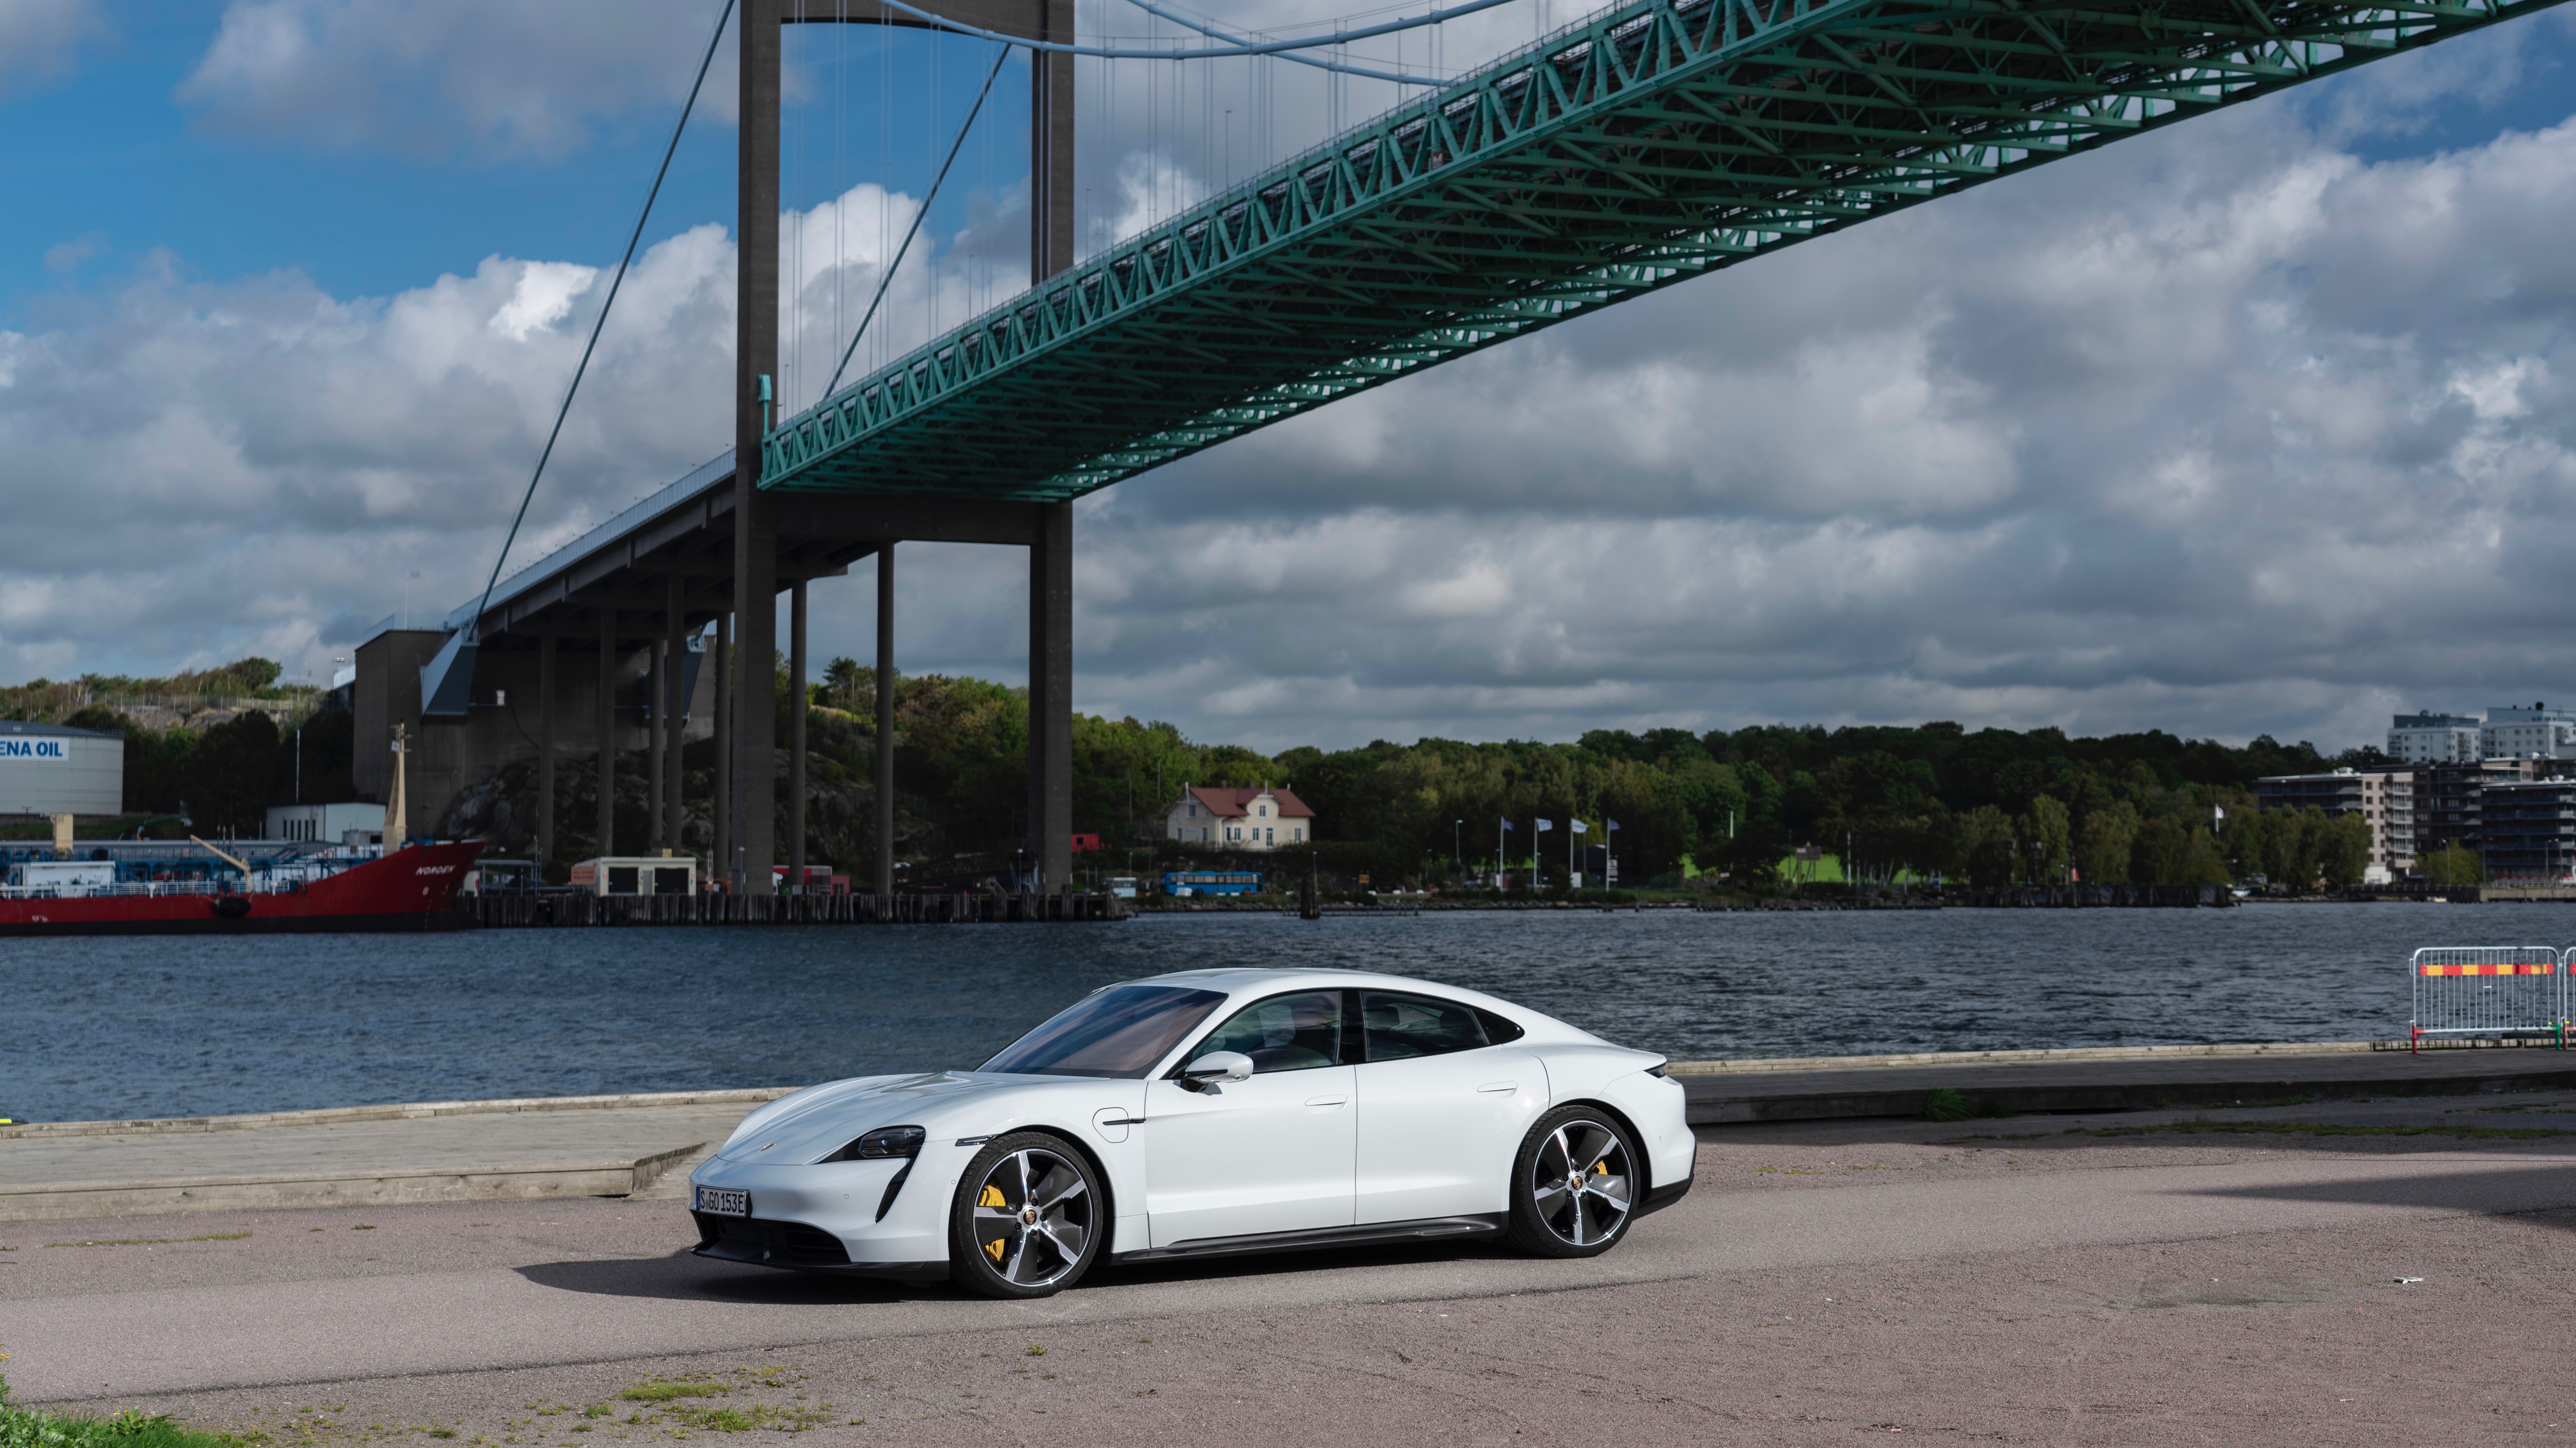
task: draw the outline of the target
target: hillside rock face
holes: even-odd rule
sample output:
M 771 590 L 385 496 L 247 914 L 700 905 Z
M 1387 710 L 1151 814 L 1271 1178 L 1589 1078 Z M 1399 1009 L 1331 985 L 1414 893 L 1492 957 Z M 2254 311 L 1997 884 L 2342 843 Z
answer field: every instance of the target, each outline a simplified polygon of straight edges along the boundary
M 535 850 L 537 763 L 522 759 L 455 793 L 440 816 L 441 837 L 487 839 L 494 856 L 525 859 Z M 806 804 L 808 862 L 834 867 L 858 880 L 872 874 L 873 788 L 816 759 L 810 768 Z M 557 766 L 555 862 L 564 864 L 597 856 L 597 772 L 594 758 L 564 757 Z M 616 853 L 641 853 L 651 838 L 649 754 L 637 750 L 618 756 L 614 797 Z M 712 868 L 714 774 L 711 749 L 691 747 L 684 766 L 682 848 Z M 896 844 L 898 859 L 938 850 L 937 833 L 897 793 Z M 777 753 L 777 817 L 782 827 L 787 817 L 787 755 Z

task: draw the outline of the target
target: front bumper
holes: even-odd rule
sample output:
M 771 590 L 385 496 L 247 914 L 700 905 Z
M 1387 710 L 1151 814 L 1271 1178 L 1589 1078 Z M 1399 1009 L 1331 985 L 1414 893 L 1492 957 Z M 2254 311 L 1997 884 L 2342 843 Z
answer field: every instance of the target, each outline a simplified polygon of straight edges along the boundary
M 719 1260 L 807 1271 L 842 1272 L 917 1279 L 944 1276 L 947 1270 L 947 1206 L 959 1171 L 971 1153 L 935 1142 L 914 1159 L 770 1165 L 710 1160 L 692 1174 L 691 1212 L 700 1232 L 695 1254 Z M 749 1194 L 750 1216 L 735 1217 L 695 1211 L 697 1186 L 739 1189 Z

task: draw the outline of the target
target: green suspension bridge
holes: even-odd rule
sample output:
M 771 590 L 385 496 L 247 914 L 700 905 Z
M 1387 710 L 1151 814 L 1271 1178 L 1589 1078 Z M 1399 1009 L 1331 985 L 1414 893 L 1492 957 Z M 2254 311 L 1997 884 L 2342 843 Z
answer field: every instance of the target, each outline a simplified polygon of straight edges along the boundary
M 1996 178 L 2545 7 L 2557 0 L 2436 0 L 2360 4 L 2315 0 L 1646 0 L 1605 11 L 1208 200 L 1076 266 L 852 384 L 763 438 L 761 488 L 1064 501 L 1344 396 L 1556 323 Z
M 742 68 L 733 450 L 503 581 L 508 540 L 484 593 L 426 632 L 380 646 L 392 669 L 359 713 L 419 728 L 421 792 L 432 800 L 485 779 L 529 739 L 494 722 L 501 697 L 537 698 L 541 847 L 551 840 L 558 729 L 585 732 L 603 781 L 649 741 L 651 849 L 696 848 L 684 821 L 682 753 L 695 661 L 712 656 L 716 770 L 708 864 L 750 896 L 770 893 L 774 864 L 805 879 L 803 692 L 807 587 L 873 557 L 877 597 L 876 893 L 883 911 L 895 893 L 893 564 L 899 542 L 971 543 L 1026 548 L 1029 568 L 1029 791 L 1022 880 L 1053 895 L 1072 879 L 1072 499 L 1246 432 L 1534 330 L 1978 184 L 2555 4 L 2537 0 L 1632 0 L 1464 75 L 1087 259 L 1074 260 L 1073 56 L 1165 57 L 1075 45 L 1074 0 L 725 0 Z M 942 26 L 1031 50 L 1031 287 L 772 426 L 779 333 L 780 27 L 821 22 Z M 1318 41 L 1249 43 L 1135 0 L 1222 43 L 1187 55 L 1248 54 Z M 587 673 L 588 726 L 556 699 L 565 661 Z M 1417 27 L 1504 2 L 1464 1 L 1354 35 Z M 613 791 L 601 788 L 593 848 L 612 854 Z M 784 642 L 790 685 L 782 702 L 769 666 Z M 640 671 L 641 712 L 616 701 Z

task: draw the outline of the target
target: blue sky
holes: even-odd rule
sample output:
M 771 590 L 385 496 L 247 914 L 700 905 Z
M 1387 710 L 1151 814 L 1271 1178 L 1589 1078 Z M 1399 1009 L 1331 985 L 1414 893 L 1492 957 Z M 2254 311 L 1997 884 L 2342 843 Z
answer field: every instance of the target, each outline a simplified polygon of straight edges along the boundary
M 156 250 L 173 253 L 190 276 L 221 280 L 293 268 L 337 296 L 390 294 L 497 255 L 614 261 L 648 185 L 716 8 L 709 5 L 695 34 L 671 33 L 665 47 L 671 100 L 581 118 L 578 139 L 534 153 L 478 144 L 467 127 L 451 127 L 446 144 L 329 144 L 228 122 L 179 95 L 214 41 L 228 6 L 208 0 L 162 0 L 150 25 L 121 26 L 82 45 L 76 71 L 0 96 L 0 126 L 41 143 L 0 149 L 0 181 L 14 213 L 46 223 L 11 227 L 0 243 L 0 325 L 16 325 L 49 294 L 86 279 L 132 271 Z M 834 171 L 919 193 L 989 61 L 989 49 L 971 40 L 854 26 L 790 28 L 786 44 L 807 88 L 784 125 L 800 151 L 783 173 L 783 203 L 803 208 L 834 195 Z M 702 222 L 734 223 L 736 136 L 723 117 L 701 114 L 684 140 L 645 236 L 649 245 Z M 962 159 L 959 180 L 1005 188 L 1026 163 L 1026 62 L 1013 60 L 977 127 L 997 140 L 988 168 L 981 144 Z M 832 111 L 847 113 L 851 89 L 871 88 L 893 58 L 892 127 L 851 124 L 834 154 Z M 709 74 L 709 93 L 731 89 L 731 45 Z M 963 191 L 933 213 L 937 223 L 964 217 Z M 947 109 L 928 109 L 934 68 Z M 425 104 L 420 118 L 434 129 L 441 118 Z
M 1917 720 L 2362 741 L 2397 707 L 2465 707 L 2576 691 L 2565 545 L 2576 544 L 2576 246 L 2576 7 L 2567 7 L 2043 169 L 1519 342 L 1168 467 L 1083 504 L 1077 548 L 1077 703 L 1267 747 L 1421 735 L 1570 737 L 1588 727 Z M 700 1 L 171 0 L 146 12 L 85 0 L 23 0 L 0 15 L 0 480 L 21 523 L 0 540 L 0 677 L 170 670 L 260 651 L 318 673 L 421 575 L 416 607 L 467 595 L 486 571 L 715 13 Z M 517 558 L 569 537 L 726 444 L 734 153 L 727 47 Z M 791 389 L 818 384 L 990 58 L 981 43 L 857 26 L 790 29 Z M 1327 131 L 1333 111 L 1311 71 L 1087 67 L 1080 166 L 1087 246 Z M 1024 269 L 1025 86 L 1014 62 L 892 293 L 886 347 L 1001 298 Z M 1019 678 L 1021 563 L 999 550 L 925 549 L 901 581 L 908 666 Z M 1442 59 L 1458 69 L 1578 11 L 1534 0 L 1452 27 Z M 871 591 L 864 576 L 816 597 L 818 652 L 864 651 Z M 1082 0 L 1085 30 L 1147 28 L 1114 0 Z M 1322 22 L 1328 6 L 1236 3 L 1219 13 Z M 1356 120 L 1389 98 L 1362 82 L 1340 110 Z

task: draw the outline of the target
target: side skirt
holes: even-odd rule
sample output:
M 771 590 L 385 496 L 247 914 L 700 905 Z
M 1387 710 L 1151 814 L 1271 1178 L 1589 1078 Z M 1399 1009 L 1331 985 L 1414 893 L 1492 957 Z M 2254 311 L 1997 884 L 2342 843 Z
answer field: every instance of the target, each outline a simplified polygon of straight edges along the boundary
M 1672 1205 L 1689 1192 L 1693 1179 L 1686 1175 L 1682 1180 L 1662 1187 L 1651 1188 L 1634 1213 L 1634 1217 L 1641 1217 Z
M 1264 1234 L 1191 1240 L 1166 1247 L 1117 1254 L 1108 1260 L 1120 1263 L 1226 1256 L 1363 1245 L 1397 1244 L 1498 1235 L 1507 1227 L 1507 1214 L 1489 1213 Z

